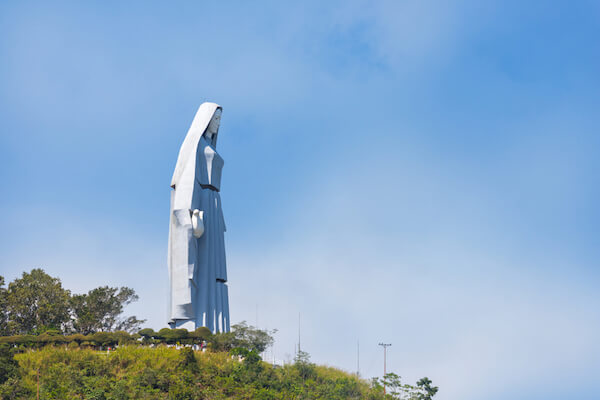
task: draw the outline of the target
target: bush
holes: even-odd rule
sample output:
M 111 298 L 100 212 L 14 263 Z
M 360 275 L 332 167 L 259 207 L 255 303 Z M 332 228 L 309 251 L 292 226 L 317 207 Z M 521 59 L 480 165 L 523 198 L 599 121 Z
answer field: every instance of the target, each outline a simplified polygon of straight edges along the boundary
M 86 336 L 81 334 L 75 334 L 68 336 L 69 340 L 78 344 L 80 344 L 86 340 Z
M 193 349 L 186 347 L 180 350 L 178 365 L 178 368 L 185 370 L 194 372 L 198 369 L 197 365 L 197 361 Z
M 204 327 L 199 327 L 194 331 L 189 333 L 189 337 L 192 338 L 194 343 L 198 344 L 205 340 L 209 340 L 211 338 L 212 334 L 212 333 L 208 328 Z
M 96 345 L 97 346 L 104 347 L 112 345 L 115 345 L 117 342 L 116 338 L 110 333 L 108 332 L 96 332 L 96 333 L 89 335 L 88 336 L 89 341 Z
M 157 334 L 153 329 L 149 328 L 147 328 L 140 330 L 138 333 L 141 337 L 151 339 L 158 335 Z
M 70 350 L 74 350 L 79 348 L 79 344 L 77 342 L 73 341 L 72 341 L 68 344 L 67 348 Z

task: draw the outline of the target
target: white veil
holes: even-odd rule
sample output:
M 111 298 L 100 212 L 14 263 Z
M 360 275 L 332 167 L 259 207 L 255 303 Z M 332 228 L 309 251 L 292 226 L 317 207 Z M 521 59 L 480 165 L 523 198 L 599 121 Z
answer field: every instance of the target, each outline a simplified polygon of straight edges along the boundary
M 201 137 L 204 133 L 217 109 L 223 109 L 217 103 L 205 102 L 199 108 L 196 114 L 189 130 L 180 149 L 175 169 L 170 186 L 174 188 L 183 173 L 189 157 L 195 157 L 197 147 Z M 212 141 L 213 146 L 216 146 L 216 144 L 218 129 L 217 130 Z

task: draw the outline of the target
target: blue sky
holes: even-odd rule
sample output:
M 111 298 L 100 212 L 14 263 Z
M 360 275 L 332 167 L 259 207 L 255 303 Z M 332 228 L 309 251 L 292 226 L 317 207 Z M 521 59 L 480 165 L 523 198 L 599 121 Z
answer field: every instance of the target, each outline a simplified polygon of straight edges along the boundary
M 595 382 L 600 374 L 600 215 L 599 206 L 600 7 L 597 2 L 465 1 L 198 2 L 3 2 L 0 6 L 0 176 L 1 182 L 0 273 L 9 280 L 34 267 L 42 267 L 76 293 L 104 284 L 133 286 L 141 300 L 128 309 L 156 328 L 165 326 L 167 286 L 166 260 L 170 181 L 178 150 L 199 104 L 212 100 L 224 106 L 218 149 L 226 161 L 221 192 L 225 210 L 232 319 L 279 330 L 273 356 L 283 361 L 293 356 L 300 311 L 302 344 L 316 362 L 356 370 L 356 340 L 360 340 L 360 373 L 366 377 L 382 374 L 381 341 L 391 342 L 387 367 L 409 382 L 426 375 L 441 387 L 438 399 L 597 399 L 600 393 Z

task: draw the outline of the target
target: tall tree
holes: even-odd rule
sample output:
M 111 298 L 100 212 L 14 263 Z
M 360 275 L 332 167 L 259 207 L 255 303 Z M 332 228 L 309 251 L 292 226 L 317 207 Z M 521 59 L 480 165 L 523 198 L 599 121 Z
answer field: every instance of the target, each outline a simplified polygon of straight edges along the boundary
M 231 332 L 217 334 L 213 339 L 213 344 L 216 350 L 227 351 L 238 347 L 259 353 L 264 352 L 268 347 L 274 343 L 274 339 L 272 335 L 278 330 L 261 330 L 252 326 L 249 326 L 244 320 L 242 322 L 231 326 Z
M 73 326 L 74 330 L 80 333 L 87 334 L 102 331 L 109 331 L 122 330 L 130 332 L 137 331 L 145 320 L 139 320 L 134 316 L 124 318 L 120 318 L 125 306 L 135 301 L 139 298 L 133 289 L 126 287 L 116 288 L 105 286 L 90 290 L 87 294 L 75 295 L 71 297 L 71 304 L 73 319 Z
M 56 329 L 63 330 L 69 321 L 69 304 L 70 292 L 63 288 L 59 279 L 51 277 L 39 268 L 33 270 L 29 273 L 24 272 L 20 279 L 16 279 L 9 284 L 6 299 L 6 307 L 8 318 L 8 330 L 12 333 L 22 334 L 43 332 L 48 329 Z
M 424 377 L 417 382 L 417 387 L 419 387 L 423 392 L 419 398 L 419 400 L 431 400 L 434 395 L 438 392 L 439 388 L 436 386 L 431 386 L 432 382 L 428 377 Z
M 7 324 L 8 320 L 7 305 L 7 292 L 5 286 L 4 277 L 0 276 L 0 335 L 8 335 L 8 328 Z

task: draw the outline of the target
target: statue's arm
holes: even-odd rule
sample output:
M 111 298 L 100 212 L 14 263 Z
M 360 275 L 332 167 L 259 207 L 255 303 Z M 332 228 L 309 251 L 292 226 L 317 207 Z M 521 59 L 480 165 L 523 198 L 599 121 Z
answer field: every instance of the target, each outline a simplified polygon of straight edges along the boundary
M 188 227 L 192 225 L 191 212 L 191 210 L 187 209 L 175 209 L 173 211 L 175 219 L 178 225 L 184 227 Z
M 185 209 L 177 209 L 173 212 L 178 225 L 192 229 L 193 236 L 199 238 L 203 235 L 205 230 L 203 218 L 203 214 L 204 212 L 197 209 L 193 210 Z
M 192 230 L 194 237 L 199 238 L 203 235 L 205 229 L 203 219 L 203 211 L 194 208 L 193 203 L 194 189 L 197 184 L 195 178 L 195 160 L 191 159 L 187 168 L 185 168 L 180 178 L 177 182 L 174 188 L 175 191 L 173 204 L 174 210 L 174 215 L 178 224 Z

